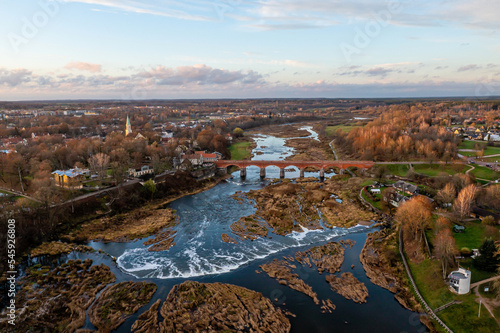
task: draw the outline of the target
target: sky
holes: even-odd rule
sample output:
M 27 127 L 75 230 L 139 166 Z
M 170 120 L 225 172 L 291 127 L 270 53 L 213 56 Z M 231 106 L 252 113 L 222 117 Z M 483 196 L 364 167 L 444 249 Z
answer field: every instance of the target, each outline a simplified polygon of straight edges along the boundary
M 486 96 L 500 94 L 500 2 L 488 0 L 410 0 L 390 1 L 368 0 L 184 0 L 0 0 L 0 100 L 110 99 L 261 98 L 340 98 Z

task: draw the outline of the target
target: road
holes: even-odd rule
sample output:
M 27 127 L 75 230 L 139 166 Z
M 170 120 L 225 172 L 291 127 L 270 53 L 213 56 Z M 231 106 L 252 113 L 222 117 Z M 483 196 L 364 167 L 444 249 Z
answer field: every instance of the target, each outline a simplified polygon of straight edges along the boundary
M 32 197 L 26 195 L 20 192 L 13 190 L 4 188 L 0 188 L 0 190 L 13 194 L 17 196 L 21 196 L 30 200 L 32 200 L 36 202 L 41 203 L 41 201 Z

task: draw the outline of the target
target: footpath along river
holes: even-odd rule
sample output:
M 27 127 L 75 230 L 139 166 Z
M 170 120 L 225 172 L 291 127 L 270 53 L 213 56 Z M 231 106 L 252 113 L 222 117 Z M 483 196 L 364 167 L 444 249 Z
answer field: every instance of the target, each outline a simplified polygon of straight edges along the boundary
M 241 180 L 238 172 L 233 173 L 233 178 L 226 181 L 207 191 L 178 199 L 167 206 L 177 211 L 179 222 L 176 228 L 175 246 L 164 252 L 149 252 L 143 243 L 147 238 L 131 243 L 108 243 L 92 242 L 88 244 L 97 250 L 102 250 L 117 258 L 116 264 L 106 256 L 96 253 L 87 254 L 77 253 L 63 256 L 62 260 L 91 258 L 97 264 L 103 263 L 111 267 L 117 281 L 145 281 L 157 283 L 158 289 L 152 300 L 124 323 L 116 332 L 128 332 L 139 314 L 147 310 L 158 299 L 164 300 L 173 286 L 187 280 L 202 282 L 218 282 L 234 284 L 260 292 L 278 305 L 296 315 L 290 318 L 293 332 L 425 332 L 426 328 L 419 322 L 419 315 L 401 307 L 390 292 L 372 284 L 367 277 L 359 260 L 359 255 L 370 229 L 359 225 L 348 229 L 336 228 L 292 233 L 286 237 L 272 234 L 272 238 L 260 238 L 254 241 L 247 240 L 232 244 L 224 243 L 221 238 L 222 232 L 236 238 L 231 232 L 230 225 L 244 216 L 251 215 L 256 210 L 251 202 L 239 203 L 231 197 L 237 191 L 245 192 L 265 187 L 269 181 L 261 181 L 258 167 L 248 167 L 246 180 Z M 306 268 L 299 270 L 299 276 L 317 292 L 320 299 L 331 299 L 337 308 L 331 313 L 323 313 L 311 298 L 280 284 L 263 273 L 258 274 L 259 266 L 275 258 L 294 255 L 296 251 L 302 251 L 314 246 L 343 239 L 350 239 L 357 242 L 354 247 L 346 249 L 342 272 L 350 272 L 368 287 L 369 297 L 366 304 L 357 304 L 333 292 L 325 281 L 325 276 L 312 269 Z M 257 145 L 253 152 L 255 160 L 275 160 L 284 159 L 294 153 L 293 148 L 284 146 L 287 140 L 270 136 L 259 135 L 255 137 Z M 269 178 L 279 178 L 279 168 L 268 167 L 265 174 Z M 295 178 L 299 176 L 299 169 L 286 171 L 286 178 Z M 310 138 L 317 140 L 317 134 L 309 127 L 304 127 L 311 133 Z M 85 328 L 94 329 L 87 316 Z M 306 173 L 305 177 L 318 177 L 318 173 Z

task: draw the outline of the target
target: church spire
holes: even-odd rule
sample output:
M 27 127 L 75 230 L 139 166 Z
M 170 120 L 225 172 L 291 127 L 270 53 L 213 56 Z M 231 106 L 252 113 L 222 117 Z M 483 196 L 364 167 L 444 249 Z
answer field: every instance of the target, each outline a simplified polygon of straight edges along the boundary
M 125 132 L 125 136 L 128 136 L 131 132 L 132 134 L 132 129 L 131 125 L 128 114 L 127 116 L 126 127 Z

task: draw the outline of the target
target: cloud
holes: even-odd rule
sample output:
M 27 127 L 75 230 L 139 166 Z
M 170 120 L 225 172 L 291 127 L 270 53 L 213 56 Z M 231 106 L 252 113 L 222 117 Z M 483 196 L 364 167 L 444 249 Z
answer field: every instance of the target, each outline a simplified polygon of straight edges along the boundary
M 181 85 L 192 84 L 201 85 L 237 83 L 247 84 L 257 82 L 262 79 L 263 76 L 254 71 L 249 71 L 245 72 L 241 71 L 233 71 L 222 69 L 217 69 L 204 65 L 195 65 L 193 66 L 182 66 L 175 69 L 162 66 L 158 66 L 148 71 L 142 71 L 135 76 L 139 77 L 151 79 L 159 85 Z
M 481 69 L 481 67 L 475 64 L 469 64 L 471 65 L 466 65 L 458 68 L 457 70 L 458 72 L 471 71 L 475 71 L 479 69 Z
M 82 71 L 88 71 L 94 73 L 101 72 L 102 68 L 102 66 L 98 64 L 95 64 L 83 62 L 71 62 L 67 64 L 66 64 L 64 68 L 69 70 L 76 69 Z
M 351 76 L 362 75 L 375 79 L 370 83 L 336 82 L 322 80 L 314 82 L 289 82 L 250 70 L 230 70 L 202 65 L 175 67 L 156 66 L 148 70 L 137 69 L 128 75 L 107 75 L 96 73 L 85 75 L 66 73 L 39 75 L 27 69 L 11 69 L 0 68 L 0 100 L 57 99 L 80 99 L 84 98 L 125 99 L 190 98 L 271 98 L 309 97 L 344 98 L 423 97 L 469 96 L 500 95 L 500 82 L 492 77 L 475 82 L 471 81 L 462 82 L 446 81 L 435 78 L 423 81 L 409 81 L 407 76 L 400 79 L 390 74 L 411 71 L 407 64 L 382 64 L 369 67 L 357 66 L 344 67 L 344 71 L 359 72 Z M 411 64 L 414 68 L 418 68 L 419 64 Z M 295 75 L 295 80 L 304 77 Z
M 11 87 L 15 87 L 27 82 L 31 81 L 32 72 L 26 69 L 17 69 L 9 70 L 4 68 L 0 68 L 0 85 L 10 86 Z
M 421 67 L 422 64 L 413 63 L 409 62 L 402 62 L 400 63 L 388 63 L 376 65 L 369 67 L 363 66 L 353 65 L 345 67 L 341 67 L 341 72 L 335 74 L 337 75 L 344 76 L 350 76 L 354 77 L 358 76 L 375 77 L 379 77 L 383 78 L 392 73 L 400 73 L 405 72 L 409 74 L 415 73 L 416 69 L 414 66 Z
M 144 14 L 176 18 L 188 20 L 200 21 L 215 20 L 216 18 L 216 8 L 213 3 L 209 1 L 199 0 L 174 1 L 172 0 L 153 0 L 148 2 L 131 0 L 65 0 L 66 2 L 83 3 L 91 5 L 97 5 L 138 14 Z M 205 15 L 196 13 L 194 15 L 193 12 L 199 12 L 197 11 L 205 12 Z M 211 9 L 211 13 L 207 15 L 206 11 Z

